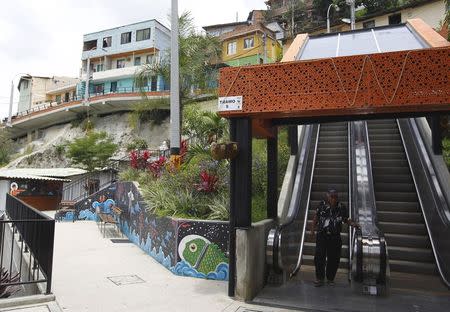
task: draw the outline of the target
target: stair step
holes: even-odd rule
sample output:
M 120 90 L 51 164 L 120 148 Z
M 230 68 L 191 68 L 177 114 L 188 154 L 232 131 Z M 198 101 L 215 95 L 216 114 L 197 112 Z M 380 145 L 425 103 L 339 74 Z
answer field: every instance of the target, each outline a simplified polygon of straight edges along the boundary
M 302 258 L 302 262 L 305 266 L 306 265 L 314 266 L 314 256 L 310 255 L 303 255 Z M 340 261 L 339 268 L 344 269 L 348 269 L 348 258 L 341 258 Z
M 413 223 L 423 223 L 423 218 L 421 213 L 417 212 L 404 212 L 382 211 L 378 211 L 377 213 L 378 221 L 383 222 L 392 222 Z
M 411 223 L 389 222 L 378 222 L 379 228 L 385 233 L 405 234 L 422 235 L 427 235 L 427 230 L 425 224 Z
M 419 212 L 421 211 L 418 203 L 416 202 L 407 202 L 387 201 L 376 201 L 377 212 L 378 211 L 382 211 L 403 212 Z
M 375 183 L 377 192 L 405 192 L 414 193 L 416 192 L 415 185 L 412 183 L 392 183 L 385 181 L 387 182 L 379 183 Z
M 424 274 L 437 275 L 438 273 L 435 264 L 429 263 L 423 263 L 410 261 L 398 260 L 389 260 L 389 262 L 390 270 L 394 272 L 402 272 L 407 273 Z
M 374 182 L 375 184 L 380 183 L 413 183 L 413 181 L 409 173 L 407 174 L 393 174 L 387 173 L 383 174 L 379 172 L 374 172 Z
M 386 233 L 384 234 L 388 248 L 390 247 L 388 246 L 410 247 L 415 248 L 431 248 L 431 245 L 429 240 L 427 236 L 425 235 L 411 235 L 403 234 Z
M 433 263 L 434 261 L 434 257 L 433 253 L 430 249 L 405 247 L 393 246 L 388 246 L 388 254 L 390 260 L 401 260 L 414 262 Z
M 390 201 L 409 202 L 417 202 L 418 198 L 417 199 L 417 194 L 414 192 L 380 192 L 375 188 L 376 192 L 375 193 L 375 199 L 378 201 Z
M 375 176 L 379 174 L 384 175 L 390 175 L 394 174 L 405 175 L 410 175 L 410 171 L 409 167 L 381 167 L 373 166 L 373 173 Z

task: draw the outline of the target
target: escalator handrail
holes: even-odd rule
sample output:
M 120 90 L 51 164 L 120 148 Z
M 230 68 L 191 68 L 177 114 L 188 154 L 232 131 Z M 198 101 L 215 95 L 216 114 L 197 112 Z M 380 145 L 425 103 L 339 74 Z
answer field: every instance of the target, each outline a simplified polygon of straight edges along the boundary
M 348 206 L 349 216 L 350 220 L 353 216 L 352 211 L 352 158 L 350 157 L 352 143 L 351 145 L 351 122 L 348 122 L 347 124 L 348 154 L 348 192 Z M 352 258 L 353 252 L 353 229 L 350 227 L 348 227 L 348 235 L 349 233 L 348 242 L 348 251 L 349 249 L 348 260 L 349 265 L 348 268 L 348 277 L 350 281 L 351 279 Z
M 282 230 L 294 222 L 298 213 L 299 208 L 298 206 L 300 194 L 303 187 L 303 182 L 305 178 L 305 172 L 308 160 L 309 151 L 314 127 L 313 125 L 306 125 L 303 134 L 302 143 L 299 147 L 297 166 L 295 173 L 294 183 L 292 187 L 291 197 L 288 212 L 285 221 L 270 231 L 267 240 L 266 256 L 268 259 L 268 263 L 273 267 L 276 272 L 280 272 L 282 268 L 281 250 L 280 246 L 282 238 Z
M 301 266 L 302 257 L 307 225 L 308 213 L 310 206 L 311 188 L 312 190 L 313 177 L 316 163 L 316 159 L 318 147 L 320 130 L 320 123 L 318 126 L 315 142 L 314 150 L 312 160 L 313 161 L 312 165 L 311 174 L 309 178 L 306 203 L 305 214 L 303 221 L 303 225 L 301 238 L 299 251 L 296 265 L 294 269 L 291 273 L 291 275 L 294 275 L 300 270 Z M 300 208 L 298 206 L 297 214 Z
M 406 120 L 408 127 L 412 134 L 411 136 L 419 152 L 419 159 L 422 166 L 421 170 L 425 171 L 425 175 L 428 179 L 428 182 L 433 189 L 434 209 L 442 222 L 448 228 L 449 222 L 446 212 L 444 216 L 442 211 L 448 211 L 449 207 L 447 202 L 444 197 L 441 187 L 437 179 L 435 170 L 430 159 L 415 119 L 411 118 L 411 119 Z M 443 270 L 441 260 L 437 251 L 436 242 L 429 223 L 429 217 L 425 210 L 424 204 L 421 191 L 419 191 L 420 187 L 414 173 L 411 156 L 406 145 L 404 129 L 401 125 L 400 120 L 397 119 L 397 123 L 402 142 L 411 172 L 417 195 L 427 230 L 436 264 L 440 276 L 444 284 L 450 289 L 450 282 Z M 439 204 L 435 202 L 439 200 Z

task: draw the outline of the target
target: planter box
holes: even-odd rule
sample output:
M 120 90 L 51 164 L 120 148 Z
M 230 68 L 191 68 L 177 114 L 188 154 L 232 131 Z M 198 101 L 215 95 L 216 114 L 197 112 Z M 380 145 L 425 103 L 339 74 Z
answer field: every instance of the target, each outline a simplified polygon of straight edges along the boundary
M 229 231 L 228 222 L 177 219 L 169 217 L 158 217 L 148 212 L 147 207 L 136 185 L 131 182 L 118 182 L 80 202 L 75 205 L 77 219 L 97 221 L 97 212 L 109 212 L 114 205 L 121 208 L 123 212 L 119 221 L 122 232 L 135 244 L 173 273 L 179 275 L 218 280 L 228 280 L 228 243 Z M 67 219 L 72 220 L 68 214 Z

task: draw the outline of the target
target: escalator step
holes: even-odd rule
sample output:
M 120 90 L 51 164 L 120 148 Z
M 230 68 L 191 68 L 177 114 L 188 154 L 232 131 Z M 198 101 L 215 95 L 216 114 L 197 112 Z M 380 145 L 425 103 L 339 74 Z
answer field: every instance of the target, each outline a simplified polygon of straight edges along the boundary
M 414 192 L 380 192 L 376 191 L 375 193 L 375 197 L 377 201 L 389 201 L 410 202 L 417 202 L 418 198 L 417 199 L 417 194 Z
M 416 191 L 415 186 L 412 182 L 408 183 L 392 183 L 385 181 L 382 183 L 375 183 L 377 192 L 404 192 L 415 193 Z
M 332 169 L 337 168 L 335 169 L 340 169 L 344 168 L 348 170 L 348 160 L 342 160 L 336 159 L 332 161 L 316 161 L 316 167 L 319 168 L 328 168 Z
M 313 183 L 312 188 L 312 192 L 318 192 L 316 191 L 325 192 L 331 187 L 334 188 L 338 191 L 339 195 L 341 193 L 347 193 L 348 189 L 348 185 L 347 184 L 339 183 L 334 183 L 328 182 L 330 183 Z
M 376 202 L 377 210 L 380 211 L 391 211 L 396 212 L 394 211 L 403 212 L 420 212 L 420 208 L 417 202 L 403 202 L 383 201 L 378 201 Z
M 371 152 L 372 159 L 383 160 L 407 160 L 405 155 L 404 153 L 396 152 L 373 152 L 372 154 Z
M 374 176 L 374 182 L 375 184 L 380 183 L 413 183 L 413 181 L 410 175 L 408 174 L 380 174 L 378 171 Z
M 401 260 L 414 262 L 433 263 L 434 259 L 433 253 L 430 249 L 424 248 L 398 247 L 400 246 L 388 246 L 388 254 L 390 260 Z
M 431 245 L 429 240 L 427 236 L 425 235 L 411 235 L 403 234 L 385 233 L 385 238 L 389 249 L 389 246 L 410 247 L 415 248 L 431 248 Z
M 314 266 L 314 256 L 310 255 L 304 255 L 302 256 L 303 262 L 301 262 L 305 265 L 309 265 Z M 344 269 L 348 269 L 348 260 L 345 256 L 344 258 L 341 258 L 340 261 L 339 268 Z
M 396 153 L 403 153 L 403 146 L 399 145 L 395 145 L 379 146 L 375 146 L 371 145 L 371 152 L 374 153 L 387 153 L 391 152 Z
M 347 176 L 339 175 L 334 176 L 332 175 L 320 175 L 316 174 L 313 178 L 313 184 L 319 183 L 323 183 L 330 184 L 328 183 L 337 184 L 344 184 L 348 183 L 348 178 Z
M 409 261 L 399 260 L 390 260 L 389 263 L 390 269 L 391 271 L 408 273 L 425 274 L 435 275 L 438 273 L 435 264 L 429 263 L 422 263 Z
M 419 212 L 402 212 L 382 211 L 378 211 L 377 216 L 378 217 L 378 221 L 383 222 L 394 222 L 413 223 L 418 224 L 423 223 L 423 218 L 421 213 Z
M 380 174 L 383 175 L 388 175 L 396 174 L 403 175 L 408 175 L 410 174 L 410 170 L 409 167 L 380 167 L 372 166 L 375 177 L 376 176 Z
M 423 235 L 427 235 L 427 230 L 425 224 L 413 223 L 387 222 L 378 222 L 379 228 L 385 233 L 406 234 Z
M 407 160 L 405 159 L 396 159 L 390 160 L 392 159 L 386 160 L 388 159 L 382 159 L 372 158 L 372 166 L 375 167 L 401 167 L 408 168 L 409 170 L 409 165 Z

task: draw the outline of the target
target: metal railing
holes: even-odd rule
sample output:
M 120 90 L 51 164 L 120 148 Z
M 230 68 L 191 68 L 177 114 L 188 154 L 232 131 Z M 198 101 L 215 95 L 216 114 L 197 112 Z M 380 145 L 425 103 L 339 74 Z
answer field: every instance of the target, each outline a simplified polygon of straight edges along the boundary
M 13 286 L 23 286 L 34 284 L 46 283 L 46 294 L 51 293 L 53 260 L 55 221 L 17 198 L 7 194 L 6 201 L 6 215 L 8 219 L 0 220 L 0 268 L 9 268 L 10 278 L 6 283 L 1 283 L 0 287 Z M 19 275 L 19 281 L 13 281 L 10 277 L 18 273 Z

